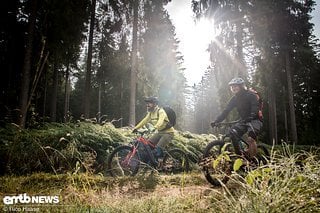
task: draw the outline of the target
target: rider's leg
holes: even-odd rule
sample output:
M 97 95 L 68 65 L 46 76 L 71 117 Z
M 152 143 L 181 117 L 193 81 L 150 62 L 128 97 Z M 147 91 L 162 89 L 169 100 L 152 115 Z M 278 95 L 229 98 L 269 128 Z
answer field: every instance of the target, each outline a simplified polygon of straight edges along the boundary
M 174 134 L 173 136 L 173 133 L 160 133 L 162 136 L 159 141 L 156 147 L 158 151 L 158 154 L 160 154 L 159 157 L 163 157 L 163 150 L 167 145 L 173 138 Z
M 174 134 L 172 133 L 160 133 L 161 135 L 161 137 L 157 145 L 158 146 L 162 148 L 165 148 L 169 142 L 173 139 Z
M 257 137 L 259 132 L 262 127 L 262 122 L 259 120 L 254 120 L 249 123 L 248 139 L 247 140 L 249 146 L 247 152 L 250 158 L 252 158 L 256 156 L 257 154 L 257 142 L 256 144 Z
M 160 133 L 156 133 L 152 135 L 148 140 L 155 146 L 157 145 L 161 138 L 162 137 Z
M 256 156 L 257 154 L 257 147 L 256 140 L 252 137 L 248 136 L 247 141 L 247 142 L 249 146 L 247 152 L 249 158 L 252 158 Z
M 154 158 L 156 158 L 153 160 L 157 161 L 157 160 L 161 154 L 162 152 L 161 147 L 160 149 L 157 145 L 159 142 L 162 136 L 158 133 L 155 133 L 154 135 L 149 138 L 149 141 L 154 145 L 154 149 L 152 150 Z
M 231 138 L 232 143 L 235 150 L 235 153 L 239 155 L 242 155 L 242 150 L 240 146 L 240 140 L 243 135 L 247 130 L 247 129 L 246 125 L 239 123 L 238 123 L 231 127 L 231 128 L 229 133 Z
M 173 133 L 156 133 L 149 139 L 155 146 L 155 156 L 158 157 L 162 157 L 163 154 L 163 150 L 166 146 L 173 138 Z

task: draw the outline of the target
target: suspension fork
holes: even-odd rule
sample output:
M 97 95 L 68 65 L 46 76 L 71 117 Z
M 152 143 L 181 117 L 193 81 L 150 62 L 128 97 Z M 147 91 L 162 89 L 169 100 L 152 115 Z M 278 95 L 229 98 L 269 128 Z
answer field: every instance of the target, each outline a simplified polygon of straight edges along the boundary
M 240 138 L 236 130 L 235 129 L 231 129 L 229 133 L 229 136 L 233 145 L 234 149 L 236 154 L 241 155 L 241 150 L 242 152 L 243 147 L 241 147 L 241 143 L 242 139 L 241 136 Z

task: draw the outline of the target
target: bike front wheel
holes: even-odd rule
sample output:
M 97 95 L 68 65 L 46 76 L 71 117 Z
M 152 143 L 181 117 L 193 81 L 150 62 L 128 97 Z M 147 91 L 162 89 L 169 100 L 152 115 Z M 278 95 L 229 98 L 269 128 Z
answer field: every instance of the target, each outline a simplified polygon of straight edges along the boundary
M 189 171 L 189 163 L 187 155 L 185 152 L 179 149 L 171 149 L 173 150 L 169 150 L 165 155 L 163 159 L 163 163 L 162 168 L 166 173 L 179 173 Z
M 128 176 L 132 176 L 136 175 L 139 169 L 140 165 L 140 161 L 138 153 L 133 151 L 133 147 L 125 145 L 116 148 L 111 152 L 109 157 L 107 161 L 107 172 L 111 174 L 111 176 L 115 177 Z
M 258 144 L 257 147 L 257 154 L 254 160 L 257 165 L 267 165 L 270 159 L 270 153 L 268 147 L 264 144 Z
M 200 163 L 200 166 L 202 166 L 202 170 L 207 181 L 213 185 L 216 186 L 220 186 L 228 181 L 232 170 L 232 164 L 227 156 L 227 153 L 223 153 L 230 149 L 232 145 L 231 144 L 227 144 L 223 141 L 217 140 L 219 141 L 213 141 L 208 144 L 205 149 L 203 155 L 203 157 Z

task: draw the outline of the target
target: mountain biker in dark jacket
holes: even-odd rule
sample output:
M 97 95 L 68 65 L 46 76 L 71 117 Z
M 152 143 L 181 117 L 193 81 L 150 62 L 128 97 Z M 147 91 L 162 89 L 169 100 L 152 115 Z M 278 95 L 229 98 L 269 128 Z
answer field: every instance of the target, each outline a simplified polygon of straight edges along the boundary
M 222 122 L 233 109 L 236 108 L 239 114 L 240 118 L 242 122 L 237 123 L 231 127 L 230 131 L 230 135 L 236 154 L 242 155 L 241 151 L 239 141 L 244 134 L 248 132 L 248 137 L 247 141 L 249 145 L 248 153 L 249 157 L 253 157 L 256 155 L 257 151 L 256 139 L 259 132 L 262 127 L 262 119 L 259 112 L 260 108 L 260 104 L 256 93 L 250 90 L 246 89 L 244 80 L 241 78 L 233 78 L 229 83 L 230 88 L 234 96 L 229 100 L 228 104 L 221 114 L 217 117 L 215 121 L 211 123 L 212 127 L 216 126 L 219 122 Z

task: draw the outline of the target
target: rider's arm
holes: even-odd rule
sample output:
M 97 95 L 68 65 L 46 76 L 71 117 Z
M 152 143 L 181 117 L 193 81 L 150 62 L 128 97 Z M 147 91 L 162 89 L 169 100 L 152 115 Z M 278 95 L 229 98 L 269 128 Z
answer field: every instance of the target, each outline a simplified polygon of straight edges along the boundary
M 141 128 L 148 123 L 151 119 L 150 112 L 148 112 L 146 116 L 133 128 L 136 129 L 140 129 Z
M 164 110 L 163 109 L 159 109 L 159 113 L 158 111 L 159 115 L 158 120 L 156 124 L 154 126 L 157 130 L 161 130 L 165 128 L 167 124 L 168 120 L 167 116 Z
M 218 123 L 224 120 L 232 109 L 236 107 L 236 100 L 235 96 L 233 96 L 228 103 L 228 104 L 221 114 L 219 115 L 215 121 L 215 123 Z

